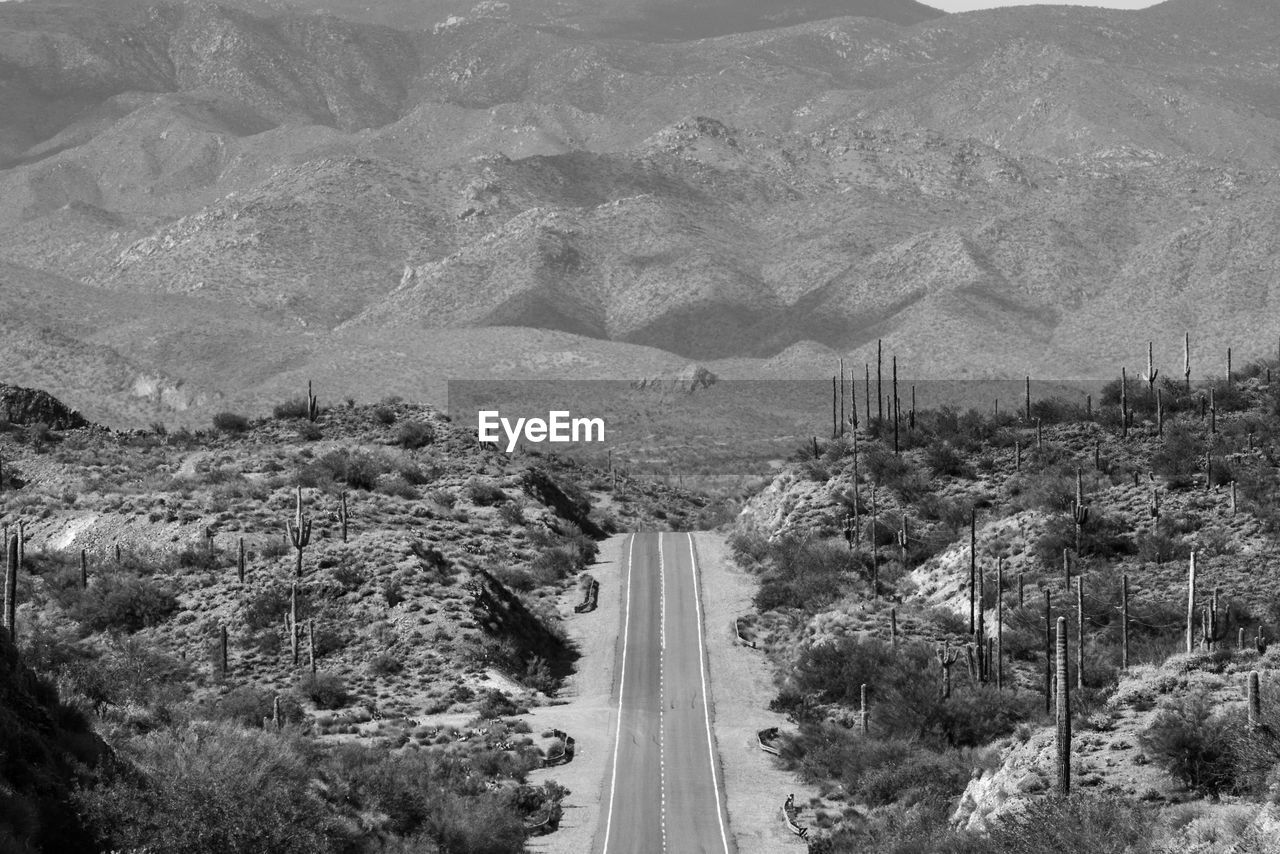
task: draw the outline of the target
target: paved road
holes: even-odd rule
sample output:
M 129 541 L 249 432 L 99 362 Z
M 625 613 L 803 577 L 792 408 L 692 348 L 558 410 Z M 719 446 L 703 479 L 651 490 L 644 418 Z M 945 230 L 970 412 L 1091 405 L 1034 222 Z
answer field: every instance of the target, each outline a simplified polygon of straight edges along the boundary
M 614 725 L 615 743 L 603 790 L 605 801 L 593 851 L 605 854 L 732 854 L 735 850 L 728 832 L 723 782 L 713 740 L 698 574 L 692 539 L 689 534 L 634 534 L 627 548 L 622 606 L 622 634 L 617 649 Z

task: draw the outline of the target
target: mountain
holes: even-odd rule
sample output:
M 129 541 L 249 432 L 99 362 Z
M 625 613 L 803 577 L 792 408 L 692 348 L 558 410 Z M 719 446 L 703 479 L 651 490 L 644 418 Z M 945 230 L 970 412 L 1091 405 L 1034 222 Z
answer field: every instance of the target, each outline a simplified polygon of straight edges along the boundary
M 778 370 L 827 375 L 833 353 L 864 362 L 881 338 L 917 377 L 1103 377 L 1144 358 L 1147 339 L 1169 360 L 1190 331 L 1196 365 L 1216 364 L 1228 345 L 1244 359 L 1271 352 L 1280 330 L 1274 299 L 1280 94 L 1271 57 L 1280 19 L 1270 3 L 1222 0 L 1208 16 L 1200 4 L 1174 0 L 1137 12 L 1037 5 L 946 16 L 918 4 L 845 0 L 782 6 L 761 0 L 687 5 L 558 4 L 230 3 L 29 0 L 0 6 L 0 273 L 12 288 L 4 296 L 8 382 L 54 388 L 90 417 L 118 424 L 206 418 L 214 406 L 260 406 L 313 375 L 340 397 L 413 390 L 439 396 L 448 377 L 491 375 L 493 363 L 535 376 L 633 377 L 639 360 L 657 371 L 698 359 L 729 380 Z

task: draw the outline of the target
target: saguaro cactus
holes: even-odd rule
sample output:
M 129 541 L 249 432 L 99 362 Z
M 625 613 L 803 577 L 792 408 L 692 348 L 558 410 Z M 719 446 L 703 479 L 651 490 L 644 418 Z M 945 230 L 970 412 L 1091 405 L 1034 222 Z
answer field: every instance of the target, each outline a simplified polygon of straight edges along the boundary
M 900 420 L 897 363 L 896 354 L 892 358 L 892 410 L 894 425 L 894 451 L 895 455 L 900 453 L 899 432 Z
M 20 561 L 19 554 L 18 535 L 12 535 L 8 541 L 4 594 L 4 629 L 12 643 L 16 637 L 16 584 Z
M 290 608 L 289 619 L 289 632 L 291 648 L 292 662 L 295 667 L 299 661 L 298 638 L 298 586 L 295 581 L 291 586 Z
M 942 669 L 941 696 L 944 700 L 949 698 L 951 694 L 951 669 L 959 657 L 959 650 L 952 650 L 948 640 L 938 647 L 936 655 Z
M 347 514 L 347 490 L 344 488 L 338 498 L 338 524 L 342 526 L 342 542 L 347 543 L 347 522 L 349 518 Z
M 877 370 L 876 377 L 877 411 L 878 419 L 882 424 L 884 419 L 882 376 L 882 340 L 877 339 Z
M 1148 345 L 1148 351 L 1147 370 L 1141 379 L 1145 380 L 1148 386 L 1148 393 L 1149 397 L 1155 392 L 1154 385 L 1159 372 L 1154 366 L 1153 361 L 1153 342 L 1149 340 Z
M 309 545 L 312 531 L 312 520 L 308 517 L 304 517 L 302 507 L 302 487 L 298 485 L 296 495 L 296 503 L 295 520 L 293 526 L 286 519 L 286 532 L 297 553 L 296 566 L 296 577 L 300 579 L 303 575 L 303 551 Z
M 900 562 L 904 570 L 908 569 L 907 554 L 907 549 L 909 541 L 907 518 L 905 514 L 901 517 L 901 526 L 895 535 L 900 551 Z
M 997 603 L 995 671 L 996 686 L 998 690 L 1003 690 L 1003 654 L 1004 590 L 1003 557 L 997 557 L 997 581 L 996 585 Z
M 976 578 L 977 574 L 976 565 L 976 507 L 971 507 L 970 530 L 970 558 L 969 591 L 970 606 L 969 631 L 970 635 L 974 635 L 976 628 Z
M 1077 689 L 1084 690 L 1084 633 L 1085 629 L 1084 606 L 1083 577 L 1078 575 L 1076 579 L 1077 621 Z
M 1126 369 L 1122 366 L 1121 401 L 1121 433 L 1122 437 L 1127 437 L 1129 418 L 1127 387 L 1127 376 Z
M 238 538 L 237 557 L 237 573 L 239 582 L 244 584 L 246 572 L 246 555 L 244 537 Z
M 310 674 L 314 678 L 317 672 L 316 663 L 315 623 L 314 618 L 309 618 L 308 623 L 308 651 Z
M 891 643 L 891 648 L 897 649 L 898 633 L 897 614 L 896 607 L 892 607 L 890 610 L 890 621 Z
M 228 631 L 225 624 L 220 626 L 219 648 L 220 670 L 220 675 L 225 676 L 229 673 L 228 664 Z
M 1258 670 L 1253 670 L 1248 674 L 1247 689 L 1247 705 L 1248 723 L 1250 728 L 1256 728 L 1260 726 L 1261 720 L 1261 706 L 1259 682 L 1259 674 Z
M 865 737 L 869 732 L 869 717 L 868 692 L 866 683 L 862 683 L 860 687 L 860 710 L 859 719 L 860 731 Z
M 1083 498 L 1082 475 L 1080 469 L 1076 471 L 1076 497 L 1072 509 L 1072 514 L 1075 525 L 1075 550 L 1078 557 L 1081 553 L 1083 529 L 1088 520 L 1089 514 L 1089 507 L 1084 503 Z
M 1045 707 L 1046 714 L 1051 714 L 1053 697 L 1053 676 L 1054 672 L 1053 659 L 1052 612 L 1051 594 L 1047 587 L 1044 591 L 1045 639 L 1045 671 L 1044 675 Z
M 315 422 L 318 418 L 319 410 L 317 397 L 312 392 L 312 384 L 309 379 L 307 389 L 307 396 L 306 400 L 307 408 L 307 417 L 309 422 Z
M 1190 351 L 1190 342 L 1189 331 L 1184 334 L 1184 373 L 1185 385 L 1187 392 L 1191 392 L 1191 383 L 1190 378 L 1191 374 Z
M 1127 671 L 1129 664 L 1129 586 L 1127 574 L 1122 574 L 1121 616 L 1121 669 Z
M 80 573 L 81 589 L 87 589 L 88 570 L 87 565 L 87 550 L 82 548 L 80 554 Z
M 1186 623 L 1185 628 L 1185 652 L 1190 655 L 1194 649 L 1195 588 L 1196 580 L 1196 573 L 1195 550 L 1190 552 L 1187 588 Z
M 1068 641 L 1065 617 L 1058 617 L 1056 631 L 1056 684 L 1057 692 L 1056 715 L 1056 747 L 1058 792 L 1064 797 L 1070 794 L 1071 777 L 1070 768 L 1071 750 L 1070 687 L 1068 677 Z

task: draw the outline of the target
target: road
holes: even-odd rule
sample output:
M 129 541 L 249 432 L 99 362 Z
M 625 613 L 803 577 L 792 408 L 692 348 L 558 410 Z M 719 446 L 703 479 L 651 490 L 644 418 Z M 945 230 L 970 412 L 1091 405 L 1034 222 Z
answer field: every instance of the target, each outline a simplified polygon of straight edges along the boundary
M 735 854 L 728 828 L 723 782 L 714 743 L 698 571 L 692 537 L 688 534 L 646 533 L 633 535 L 627 548 L 622 607 L 622 632 L 617 647 L 613 751 L 603 789 L 604 802 L 593 851 L 602 854 Z

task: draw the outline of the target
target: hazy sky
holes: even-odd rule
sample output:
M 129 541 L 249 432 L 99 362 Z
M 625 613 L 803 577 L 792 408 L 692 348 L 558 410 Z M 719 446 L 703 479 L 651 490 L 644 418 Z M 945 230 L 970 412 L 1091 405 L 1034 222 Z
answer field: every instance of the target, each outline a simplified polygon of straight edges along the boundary
M 1156 0 L 920 0 L 927 5 L 949 12 L 958 12 L 1007 6 L 1042 4 L 1096 6 L 1120 9 L 1139 9 L 1154 5 Z

